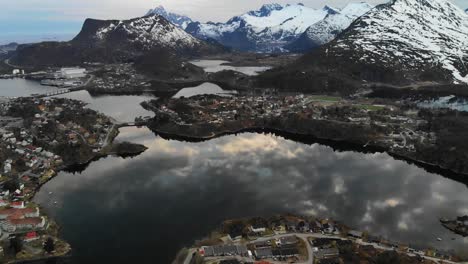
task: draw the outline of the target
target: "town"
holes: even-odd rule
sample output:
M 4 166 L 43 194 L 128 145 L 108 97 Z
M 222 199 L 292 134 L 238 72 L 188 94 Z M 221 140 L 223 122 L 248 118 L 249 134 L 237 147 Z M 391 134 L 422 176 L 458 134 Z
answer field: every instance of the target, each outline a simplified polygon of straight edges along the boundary
M 361 231 L 353 230 L 340 222 L 330 219 L 286 215 L 267 218 L 258 217 L 225 221 L 219 229 L 213 232 L 206 238 L 196 242 L 194 246 L 189 249 L 184 249 L 180 251 L 174 263 L 242 264 L 249 263 L 265 264 L 272 263 L 310 263 L 325 264 L 336 263 L 353 263 L 357 260 L 372 263 L 453 263 L 458 259 L 449 253 L 430 248 L 393 241 Z
M 208 139 L 226 134 L 255 129 L 262 131 L 278 131 L 301 135 L 306 135 L 321 139 L 350 143 L 360 147 L 372 147 L 406 159 L 432 164 L 444 168 L 449 167 L 447 163 L 453 164 L 453 155 L 465 155 L 465 150 L 458 148 L 460 152 L 456 154 L 441 143 L 461 136 L 461 130 L 453 134 L 440 133 L 441 125 L 449 118 L 458 122 L 464 122 L 460 114 L 457 119 L 451 117 L 456 115 L 447 110 L 421 109 L 411 103 L 403 102 L 391 103 L 382 99 L 355 99 L 318 95 L 300 95 L 229 96 L 203 95 L 186 98 L 155 100 L 143 104 L 147 109 L 155 112 L 156 116 L 153 122 L 149 124 L 150 128 L 157 133 L 175 135 L 190 139 Z M 461 161 L 458 173 L 468 174 L 468 169 Z M 441 155 L 445 150 L 447 155 Z
M 70 250 L 70 246 L 58 237 L 58 227 L 54 222 L 41 212 L 38 206 L 31 201 L 38 188 L 55 176 L 58 171 L 72 164 L 86 163 L 95 157 L 104 153 L 117 133 L 112 120 L 106 116 L 86 108 L 84 102 L 60 98 L 45 98 L 24 97 L 15 99 L 4 99 L 0 106 L 0 163 L 1 167 L 0 186 L 0 255 L 4 261 L 41 258 L 46 256 L 61 256 L 67 254 Z

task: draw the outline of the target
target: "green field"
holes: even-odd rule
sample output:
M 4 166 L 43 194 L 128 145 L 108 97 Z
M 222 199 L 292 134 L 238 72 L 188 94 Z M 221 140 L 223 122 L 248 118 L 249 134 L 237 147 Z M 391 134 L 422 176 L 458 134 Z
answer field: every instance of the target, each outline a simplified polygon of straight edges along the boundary
M 313 95 L 315 96 L 310 96 L 310 101 L 317 101 L 334 102 L 338 102 L 342 100 L 342 98 L 340 97 L 331 96 L 321 95 Z
M 356 105 L 356 107 L 362 109 L 372 111 L 376 111 L 380 110 L 385 109 L 385 106 L 368 105 L 360 104 L 361 105 Z

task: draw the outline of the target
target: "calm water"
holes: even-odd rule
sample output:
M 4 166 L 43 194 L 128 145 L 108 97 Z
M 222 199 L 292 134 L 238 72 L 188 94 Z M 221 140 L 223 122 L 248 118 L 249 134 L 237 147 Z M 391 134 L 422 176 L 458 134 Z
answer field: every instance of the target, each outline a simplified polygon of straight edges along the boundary
M 224 70 L 230 70 L 237 71 L 243 73 L 247 75 L 258 75 L 258 74 L 271 68 L 271 67 L 260 66 L 254 67 L 238 67 L 226 65 L 222 65 L 222 64 L 227 63 L 229 63 L 229 61 L 219 60 L 193 60 L 195 61 L 190 61 L 190 63 L 203 68 L 206 72 L 216 72 Z
M 285 213 L 293 213 L 334 217 L 352 226 L 386 236 L 392 239 L 461 250 L 468 245 L 468 240 L 453 235 L 440 226 L 437 218 L 468 213 L 468 191 L 466 186 L 396 160 L 385 154 L 363 154 L 352 152 L 336 152 L 327 146 L 301 144 L 271 135 L 249 134 L 225 137 L 202 143 L 188 143 L 166 140 L 155 136 L 146 129 L 127 128 L 122 130 L 118 139 L 145 144 L 150 149 L 136 158 L 128 159 L 110 157 L 93 163 L 82 173 L 61 173 L 41 190 L 35 199 L 63 226 L 63 236 L 74 245 L 74 257 L 77 262 L 86 263 L 94 261 L 113 263 L 124 263 L 133 259 L 141 263 L 170 263 L 179 248 L 191 244 L 196 239 L 201 238 L 226 218 Z M 436 242 L 437 237 L 443 238 L 443 242 Z
M 62 227 L 62 236 L 73 245 L 73 263 L 170 263 L 179 249 L 201 238 L 227 218 L 292 213 L 330 217 L 340 220 L 353 227 L 387 237 L 393 240 L 462 251 L 468 247 L 468 239 L 453 235 L 439 224 L 438 218 L 468 214 L 468 188 L 462 184 L 394 159 L 386 154 L 364 154 L 350 151 L 338 152 L 329 147 L 317 144 L 307 145 L 275 136 L 249 133 L 224 137 L 201 143 L 190 143 L 164 139 L 154 135 L 148 129 L 124 128 L 116 140 L 145 144 L 150 149 L 136 158 L 109 157 L 92 163 L 80 173 L 62 172 L 42 188 L 35 199 Z M 91 107 L 110 115 L 126 119 L 141 115 L 140 96 L 131 100 L 125 97 L 88 97 L 84 94 L 70 94 L 76 99 L 82 95 Z M 443 242 L 437 242 L 436 237 L 442 238 Z
M 146 116 L 153 116 L 155 113 L 148 111 L 141 107 L 140 103 L 148 100 L 157 99 L 153 96 L 149 95 L 125 96 L 109 96 L 105 95 L 93 97 L 86 91 L 78 91 L 75 92 L 58 96 L 56 97 L 63 97 L 72 99 L 79 100 L 86 102 L 88 107 L 96 111 L 104 113 L 114 118 L 119 122 L 129 122 L 134 121 L 135 117 Z
M 38 93 L 41 94 L 57 90 L 57 88 L 50 86 L 42 86 L 39 82 L 18 78 L 13 79 L 0 79 L 0 96 L 11 97 L 27 96 Z

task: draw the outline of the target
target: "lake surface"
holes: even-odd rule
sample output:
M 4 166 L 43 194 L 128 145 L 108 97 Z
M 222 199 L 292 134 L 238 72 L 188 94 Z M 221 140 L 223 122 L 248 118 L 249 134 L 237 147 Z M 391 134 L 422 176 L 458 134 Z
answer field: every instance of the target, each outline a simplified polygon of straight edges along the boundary
M 39 82 L 20 78 L 16 78 L 12 79 L 0 79 L 0 96 L 10 97 L 29 96 L 33 94 L 41 94 L 46 93 L 57 90 L 57 87 L 47 86 L 42 86 Z
M 277 136 L 250 133 L 228 136 L 200 143 L 191 143 L 163 139 L 145 128 L 123 128 L 117 140 L 145 144 L 149 149 L 141 155 L 133 158 L 108 157 L 92 163 L 81 172 L 62 172 L 42 188 L 34 199 L 62 226 L 62 235 L 73 246 L 73 256 L 67 263 L 170 263 L 181 247 L 190 245 L 218 226 L 224 219 L 252 216 L 270 216 L 275 214 L 290 213 L 331 217 L 342 221 L 352 227 L 394 240 L 443 249 L 464 250 L 468 247 L 468 238 L 464 239 L 451 233 L 439 224 L 439 217 L 453 218 L 468 213 L 468 186 L 395 159 L 386 154 L 366 154 L 350 151 L 338 152 L 327 146 L 317 144 L 309 145 L 289 140 Z M 143 114 L 139 101 L 146 98 L 111 96 L 92 98 L 85 92 L 64 95 L 89 102 L 89 107 L 125 121 Z M 439 236 L 443 241 L 436 241 Z
M 468 240 L 453 235 L 439 224 L 438 217 L 459 215 L 468 213 L 468 191 L 465 185 L 430 173 L 401 161 L 397 161 L 386 154 L 364 154 L 352 152 L 336 152 L 331 148 L 317 144 L 306 145 L 271 135 L 247 134 L 228 136 L 202 143 L 190 143 L 166 140 L 156 136 L 146 129 L 127 128 L 122 130 L 118 140 L 141 143 L 150 148 L 142 155 L 129 159 L 110 157 L 93 163 L 82 173 L 61 173 L 41 189 L 36 199 L 58 222 L 63 228 L 63 235 L 73 246 L 75 263 L 101 262 L 118 263 L 134 260 L 140 263 L 150 263 L 157 259 L 157 263 L 169 263 L 181 247 L 189 245 L 215 228 L 225 219 L 257 215 L 268 216 L 281 213 L 291 213 L 329 217 L 341 220 L 351 226 L 396 240 L 461 250 L 468 245 Z M 443 238 L 443 242 L 436 242 L 437 237 Z
M 260 73 L 269 69 L 271 69 L 271 67 L 261 66 L 251 67 L 239 66 L 235 66 L 223 65 L 221 64 L 229 63 L 229 61 L 219 60 L 195 60 L 189 62 L 191 63 L 202 68 L 207 72 L 217 72 L 225 70 L 231 70 L 243 73 L 243 74 L 250 75 L 250 76 L 257 75 Z
M 141 107 L 140 103 L 148 100 L 156 99 L 156 97 L 149 95 L 123 96 L 114 96 L 102 95 L 93 97 L 88 92 L 83 90 L 62 95 L 55 97 L 69 98 L 86 102 L 88 107 L 96 111 L 104 113 L 113 118 L 119 122 L 133 122 L 136 117 L 145 116 L 154 116 L 154 112 L 148 111 Z

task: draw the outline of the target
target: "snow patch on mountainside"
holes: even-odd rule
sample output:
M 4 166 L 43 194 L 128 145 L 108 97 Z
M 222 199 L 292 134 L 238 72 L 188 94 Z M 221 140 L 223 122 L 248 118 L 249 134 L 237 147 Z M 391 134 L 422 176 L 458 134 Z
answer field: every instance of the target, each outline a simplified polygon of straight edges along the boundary
M 281 47 L 300 36 L 309 26 L 325 18 L 327 15 L 336 13 L 336 10 L 327 6 L 321 9 L 308 8 L 301 4 L 289 4 L 285 5 L 277 4 L 268 4 L 262 6 L 258 11 L 251 11 L 239 16 L 234 17 L 225 23 L 193 23 L 186 28 L 188 32 L 200 38 L 212 38 L 227 46 L 236 48 L 240 47 L 257 51 L 268 51 L 275 48 Z
M 366 13 L 374 7 L 366 3 L 351 3 L 338 13 L 328 15 L 327 17 L 311 26 L 306 32 L 306 33 L 310 39 L 314 40 L 317 44 L 321 45 L 329 42 L 345 29 L 357 18 L 361 16 Z
M 158 6 L 157 8 L 151 9 L 147 12 L 146 16 L 155 15 L 159 15 L 165 18 L 172 23 L 185 30 L 188 24 L 189 24 L 194 21 L 188 17 L 184 15 L 180 15 L 175 13 L 169 12 L 162 6 Z
M 337 10 L 335 13 L 329 14 L 323 19 L 309 27 L 300 37 L 300 38 L 285 47 L 291 51 L 298 52 L 306 51 L 329 42 L 335 38 L 340 33 L 347 28 L 356 19 L 366 13 L 374 7 L 367 3 L 361 2 L 363 3 L 351 3 L 341 10 Z
M 274 10 L 266 16 L 254 16 L 250 14 L 245 14 L 239 17 L 249 25 L 255 33 L 259 33 L 269 28 L 272 32 L 285 31 L 294 34 L 299 34 L 304 32 L 307 28 L 309 26 L 324 18 L 330 12 L 325 9 L 320 9 L 318 10 L 306 7 L 300 4 L 295 5 L 287 5 L 280 9 Z
M 156 46 L 160 47 L 189 48 L 193 47 L 197 45 L 201 45 L 201 41 L 190 35 L 180 28 L 170 23 L 163 17 L 156 15 L 152 15 L 130 20 L 120 21 L 98 29 L 96 34 L 96 38 L 101 41 L 107 39 L 114 34 L 125 34 L 127 41 L 140 44 L 146 49 L 150 49 Z
M 467 72 L 466 64 L 468 60 L 468 15 L 462 10 L 447 0 L 394 0 L 393 2 L 379 7 L 370 11 L 354 22 L 352 28 L 347 32 L 346 36 L 339 39 L 335 44 L 335 48 L 351 51 L 357 54 L 366 54 L 359 59 L 367 63 L 376 63 L 386 65 L 398 65 L 416 70 L 423 65 L 438 65 L 450 72 L 457 83 L 468 83 L 468 77 L 460 72 Z

